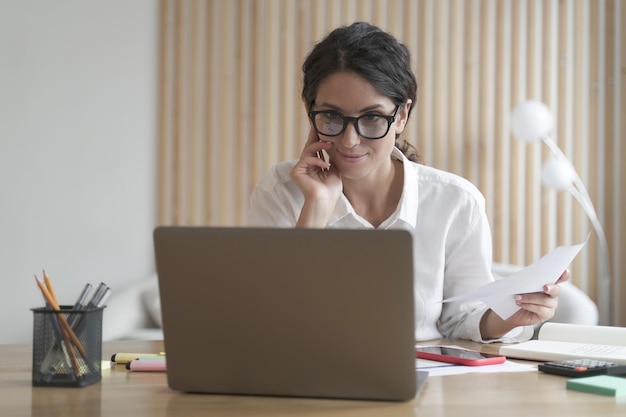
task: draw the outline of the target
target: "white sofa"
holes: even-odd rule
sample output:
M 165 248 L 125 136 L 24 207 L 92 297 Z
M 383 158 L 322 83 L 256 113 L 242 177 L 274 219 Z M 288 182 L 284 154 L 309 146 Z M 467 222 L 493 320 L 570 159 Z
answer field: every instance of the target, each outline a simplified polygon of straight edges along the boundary
M 103 340 L 132 339 L 155 340 L 163 340 L 163 335 L 161 327 L 160 302 L 157 277 L 156 273 L 145 278 L 132 282 L 127 285 L 113 291 L 103 315 Z
M 126 286 L 115 290 L 108 303 L 104 313 L 103 330 L 103 340 L 134 339 L 159 340 L 163 338 L 161 326 L 160 305 L 157 277 L 155 274 L 146 278 L 130 283 Z M 596 305 L 585 293 L 570 282 L 561 284 L 561 294 L 559 298 L 559 306 L 554 317 L 551 321 L 562 323 L 598 325 L 598 310 Z M 493 269 L 494 276 L 503 277 L 511 274 L 521 267 L 503 264 L 494 264 Z

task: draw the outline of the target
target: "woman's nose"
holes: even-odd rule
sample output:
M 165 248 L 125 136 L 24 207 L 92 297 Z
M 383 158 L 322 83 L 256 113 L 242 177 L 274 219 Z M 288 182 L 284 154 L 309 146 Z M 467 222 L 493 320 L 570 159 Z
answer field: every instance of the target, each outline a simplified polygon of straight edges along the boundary
M 348 123 L 343 133 L 341 138 L 341 142 L 344 147 L 349 148 L 356 146 L 360 143 L 361 138 L 356 129 L 354 123 Z

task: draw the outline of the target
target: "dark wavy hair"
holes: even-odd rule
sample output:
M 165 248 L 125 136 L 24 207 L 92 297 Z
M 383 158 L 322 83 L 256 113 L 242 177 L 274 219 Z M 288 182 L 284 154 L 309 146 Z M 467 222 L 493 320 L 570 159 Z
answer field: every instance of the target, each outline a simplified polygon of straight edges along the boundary
M 403 105 L 408 99 L 412 99 L 409 116 L 416 102 L 417 90 L 417 80 L 411 68 L 409 49 L 392 35 L 375 26 L 365 22 L 357 22 L 347 26 L 339 27 L 331 32 L 328 36 L 317 43 L 304 62 L 302 68 L 304 75 L 303 81 L 302 98 L 309 107 L 313 104 L 320 84 L 325 78 L 337 72 L 353 72 L 366 79 L 383 94 L 388 97 L 397 105 Z M 401 140 L 397 135 L 395 144 L 411 161 L 419 162 L 418 150 L 405 140 Z

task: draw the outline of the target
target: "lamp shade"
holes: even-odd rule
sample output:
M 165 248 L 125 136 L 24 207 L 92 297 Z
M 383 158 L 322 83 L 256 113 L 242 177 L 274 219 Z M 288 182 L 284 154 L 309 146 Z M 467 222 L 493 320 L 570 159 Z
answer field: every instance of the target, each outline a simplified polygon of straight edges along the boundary
M 543 185 L 558 190 L 563 190 L 568 188 L 575 182 L 576 174 L 570 164 L 553 156 L 544 162 L 541 173 Z
M 554 124 L 552 114 L 549 108 L 544 104 L 538 101 L 529 100 L 519 103 L 513 110 L 511 116 L 511 132 L 517 138 L 524 141 L 537 141 L 551 132 Z

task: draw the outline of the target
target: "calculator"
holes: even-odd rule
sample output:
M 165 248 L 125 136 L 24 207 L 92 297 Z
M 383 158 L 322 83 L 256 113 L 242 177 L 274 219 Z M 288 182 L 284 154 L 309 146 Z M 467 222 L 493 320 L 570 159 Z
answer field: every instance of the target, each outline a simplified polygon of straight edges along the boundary
M 577 377 L 583 377 L 599 375 L 626 375 L 626 365 L 608 361 L 591 359 L 570 359 L 572 360 L 555 361 L 542 363 L 538 365 L 538 370 L 547 373 L 576 378 Z

